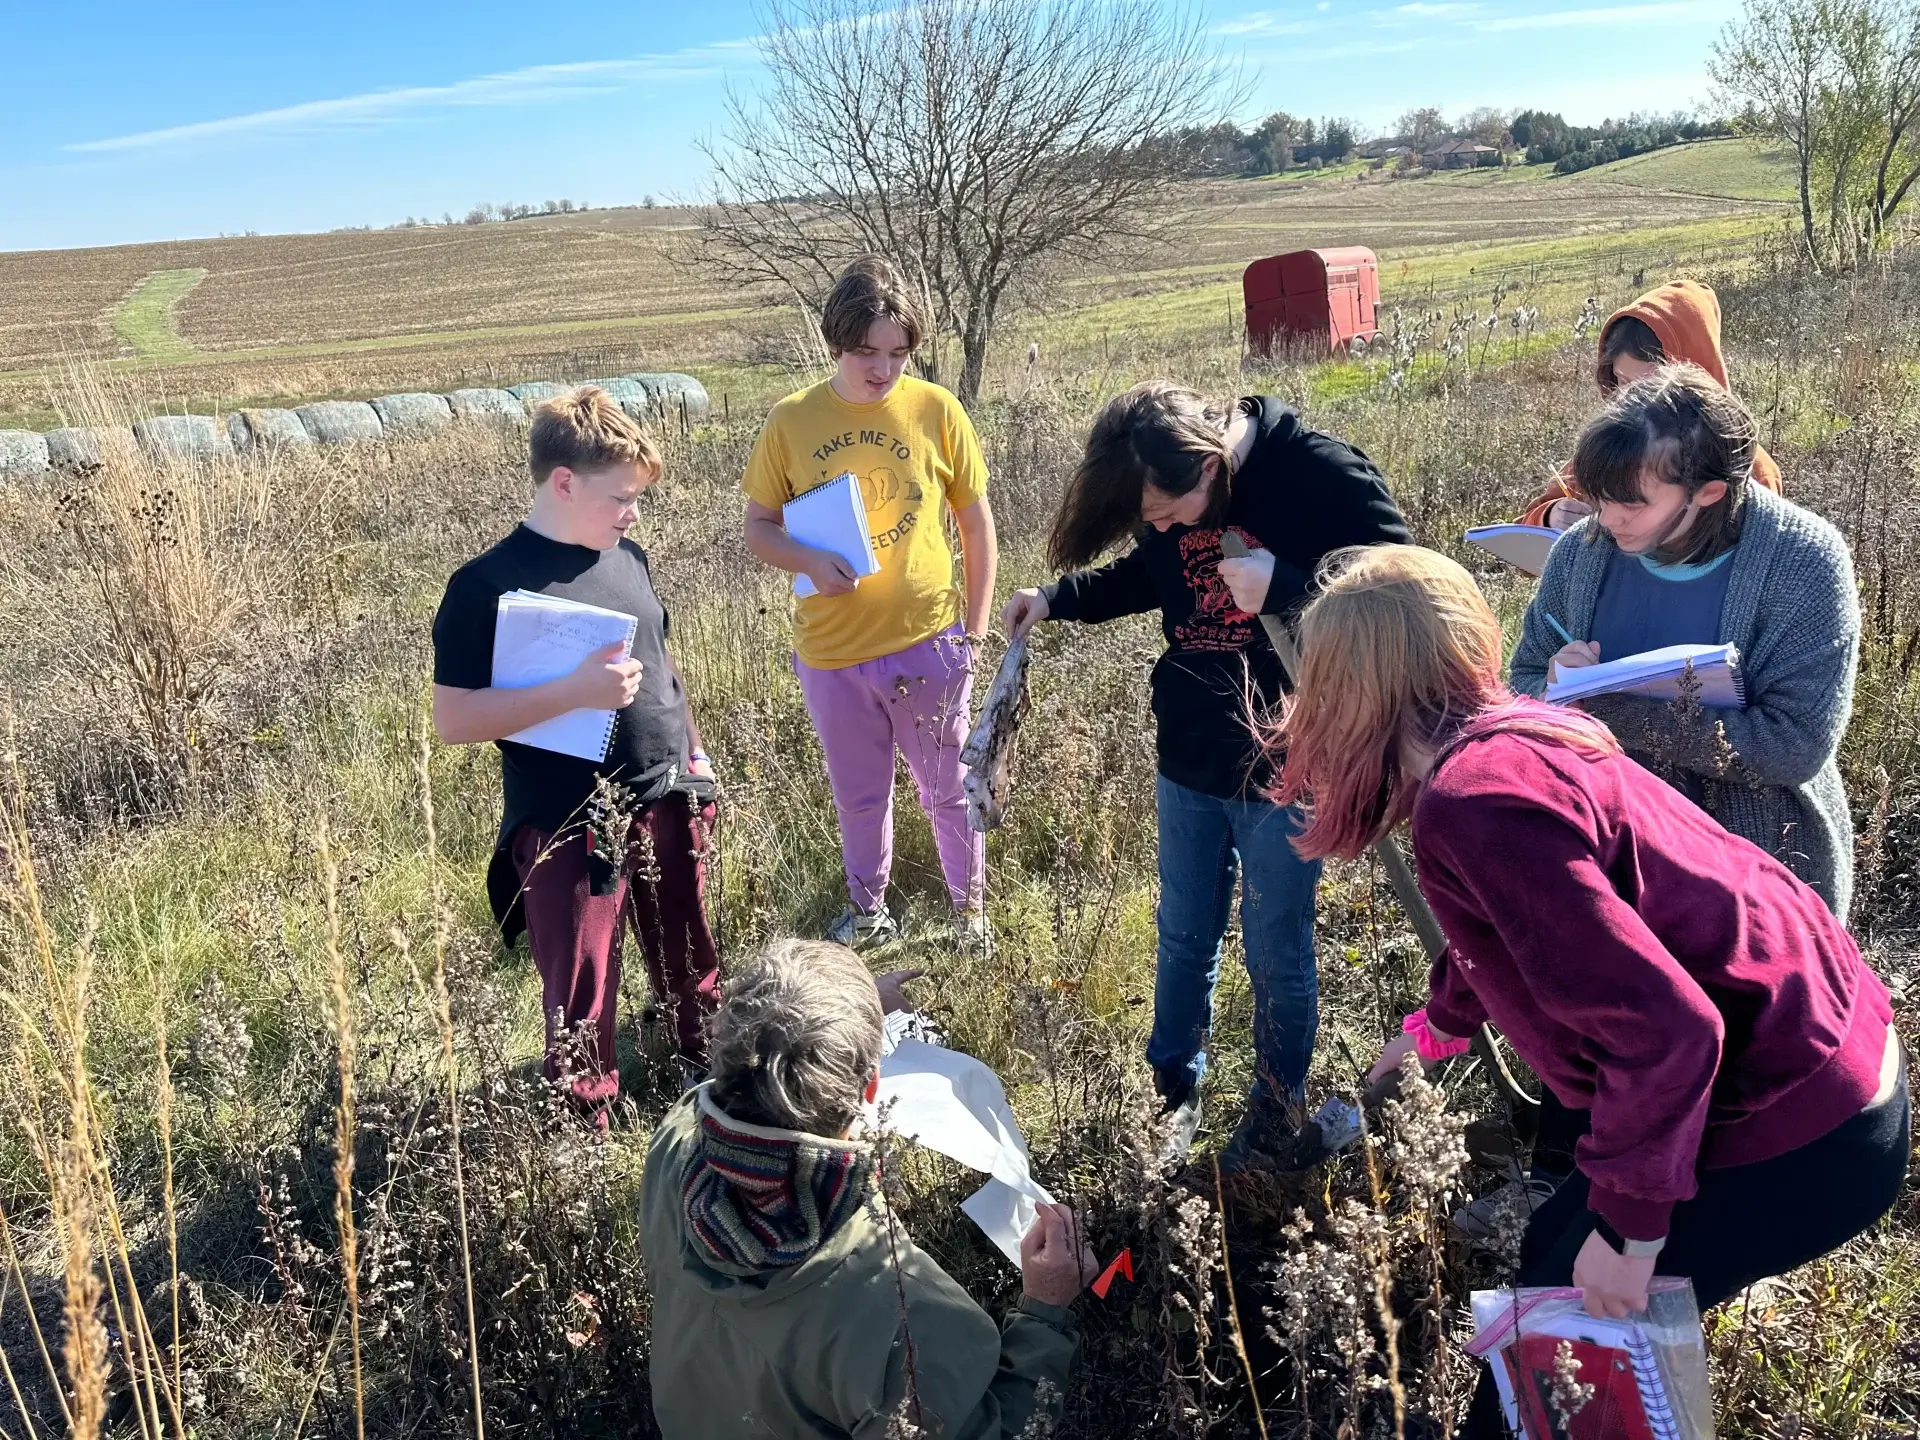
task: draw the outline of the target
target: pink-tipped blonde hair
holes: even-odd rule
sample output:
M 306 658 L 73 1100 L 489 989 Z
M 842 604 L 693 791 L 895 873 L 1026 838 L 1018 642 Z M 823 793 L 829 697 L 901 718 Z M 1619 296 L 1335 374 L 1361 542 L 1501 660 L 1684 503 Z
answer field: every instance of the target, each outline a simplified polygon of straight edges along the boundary
M 1599 756 L 1618 752 L 1618 744 L 1600 723 L 1579 712 L 1547 709 L 1519 702 L 1502 678 L 1503 640 L 1497 620 L 1468 572 L 1447 557 L 1417 546 L 1387 545 L 1339 551 L 1323 564 L 1319 590 L 1300 623 L 1301 671 L 1293 694 L 1266 742 L 1277 759 L 1286 752 L 1273 797 L 1281 804 L 1307 803 L 1310 816 L 1294 847 L 1306 858 L 1355 858 L 1409 816 L 1419 790 L 1402 769 L 1408 755 L 1437 753 L 1469 727 L 1517 729 Z

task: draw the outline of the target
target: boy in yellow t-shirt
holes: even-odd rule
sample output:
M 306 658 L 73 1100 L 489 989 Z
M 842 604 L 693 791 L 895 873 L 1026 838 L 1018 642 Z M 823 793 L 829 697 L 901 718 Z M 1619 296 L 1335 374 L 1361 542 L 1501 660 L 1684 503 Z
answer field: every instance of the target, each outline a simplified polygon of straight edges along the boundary
M 825 754 L 840 826 L 851 904 L 825 937 L 845 945 L 884 941 L 897 931 L 884 901 L 892 862 L 892 796 L 895 746 L 905 755 L 934 832 L 958 927 L 968 942 L 984 943 L 982 841 L 967 825 L 959 753 L 969 725 L 973 645 L 989 623 L 997 556 L 982 453 L 969 417 L 951 393 L 903 372 L 927 328 L 916 301 L 890 262 L 871 256 L 847 268 L 823 308 L 821 330 L 837 368 L 831 377 L 778 403 L 764 427 L 745 472 L 747 548 L 764 562 L 810 578 L 819 593 L 796 600 L 795 669 Z M 848 471 L 859 481 L 879 571 L 859 579 L 841 557 L 795 542 L 783 528 L 782 505 Z M 952 510 L 961 542 L 964 587 L 956 587 L 943 510 Z

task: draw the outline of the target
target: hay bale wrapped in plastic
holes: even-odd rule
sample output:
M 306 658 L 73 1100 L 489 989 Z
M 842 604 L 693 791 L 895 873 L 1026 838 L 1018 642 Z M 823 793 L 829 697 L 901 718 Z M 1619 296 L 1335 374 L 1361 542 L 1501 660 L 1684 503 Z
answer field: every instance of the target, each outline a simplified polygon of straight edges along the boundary
M 188 460 L 205 460 L 229 453 L 228 437 L 212 417 L 199 415 L 164 415 L 137 420 L 131 428 L 135 441 L 145 451 L 154 457 Z
M 551 381 L 532 381 L 507 387 L 507 392 L 516 398 L 530 414 L 537 406 L 545 401 L 569 393 L 572 387 Z
M 626 377 L 587 380 L 582 384 L 602 388 L 630 417 L 643 424 L 647 423 L 655 416 L 651 394 L 642 383 Z
M 53 469 L 70 472 L 86 472 L 100 467 L 106 450 L 114 448 L 129 450 L 132 444 L 131 431 L 115 427 L 64 427 L 47 433 L 46 440 L 50 465 Z
M 320 401 L 298 407 L 295 411 L 304 428 L 314 441 L 321 444 L 349 444 L 380 440 L 384 434 L 379 416 L 372 406 L 363 401 Z
M 528 419 L 527 409 L 513 393 L 505 389 L 463 388 L 448 393 L 445 398 L 455 419 L 475 420 L 498 424 L 513 422 L 522 424 Z
M 684 419 L 688 424 L 704 422 L 711 414 L 710 398 L 703 385 L 692 376 L 677 372 L 646 372 L 624 377 L 641 383 L 648 391 L 657 415 L 671 423 Z
M 0 477 L 13 478 L 25 478 L 47 474 L 51 467 L 46 438 L 42 435 L 32 431 L 0 430 Z
M 370 402 L 379 418 L 388 439 L 406 438 L 430 433 L 451 424 L 452 416 L 448 401 L 442 395 L 420 392 L 410 392 L 382 396 Z
M 289 409 L 266 408 L 241 410 L 231 413 L 227 419 L 227 430 L 230 443 L 238 451 L 268 450 L 281 447 L 312 445 L 314 441 L 296 412 Z

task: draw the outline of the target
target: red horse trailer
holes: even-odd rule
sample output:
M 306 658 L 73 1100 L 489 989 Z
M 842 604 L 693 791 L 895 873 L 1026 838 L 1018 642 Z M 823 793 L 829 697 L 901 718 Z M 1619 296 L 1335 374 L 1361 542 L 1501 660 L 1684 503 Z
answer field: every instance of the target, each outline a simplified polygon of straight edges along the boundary
M 1246 268 L 1243 278 L 1248 346 L 1256 356 L 1269 356 L 1290 337 L 1304 337 L 1328 352 L 1345 352 L 1353 338 L 1371 339 L 1377 331 L 1376 316 L 1379 296 L 1378 259 L 1365 246 L 1303 250 L 1255 261 Z

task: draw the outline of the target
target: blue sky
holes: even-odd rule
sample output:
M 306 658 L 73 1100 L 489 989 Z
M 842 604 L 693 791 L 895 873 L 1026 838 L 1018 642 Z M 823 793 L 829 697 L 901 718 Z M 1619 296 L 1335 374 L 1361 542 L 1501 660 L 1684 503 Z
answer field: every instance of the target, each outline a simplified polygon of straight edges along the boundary
M 303 231 L 462 211 L 477 203 L 569 198 L 602 205 L 697 195 L 706 171 L 696 142 L 720 126 L 727 87 L 750 90 L 757 81 L 752 0 L 607 5 L 588 0 L 529 7 L 523 0 L 336 0 L 324 6 L 243 4 L 0 0 L 0 250 L 107 244 L 250 231 Z M 1480 104 L 1557 109 L 1579 123 L 1640 109 L 1680 109 L 1707 98 L 1706 56 L 1738 0 L 1640 0 L 1547 6 L 1534 0 L 1202 0 L 1204 18 L 1247 81 L 1244 119 L 1282 108 L 1304 115 L 1348 114 L 1381 128 L 1409 106 L 1438 105 L 1450 116 Z

